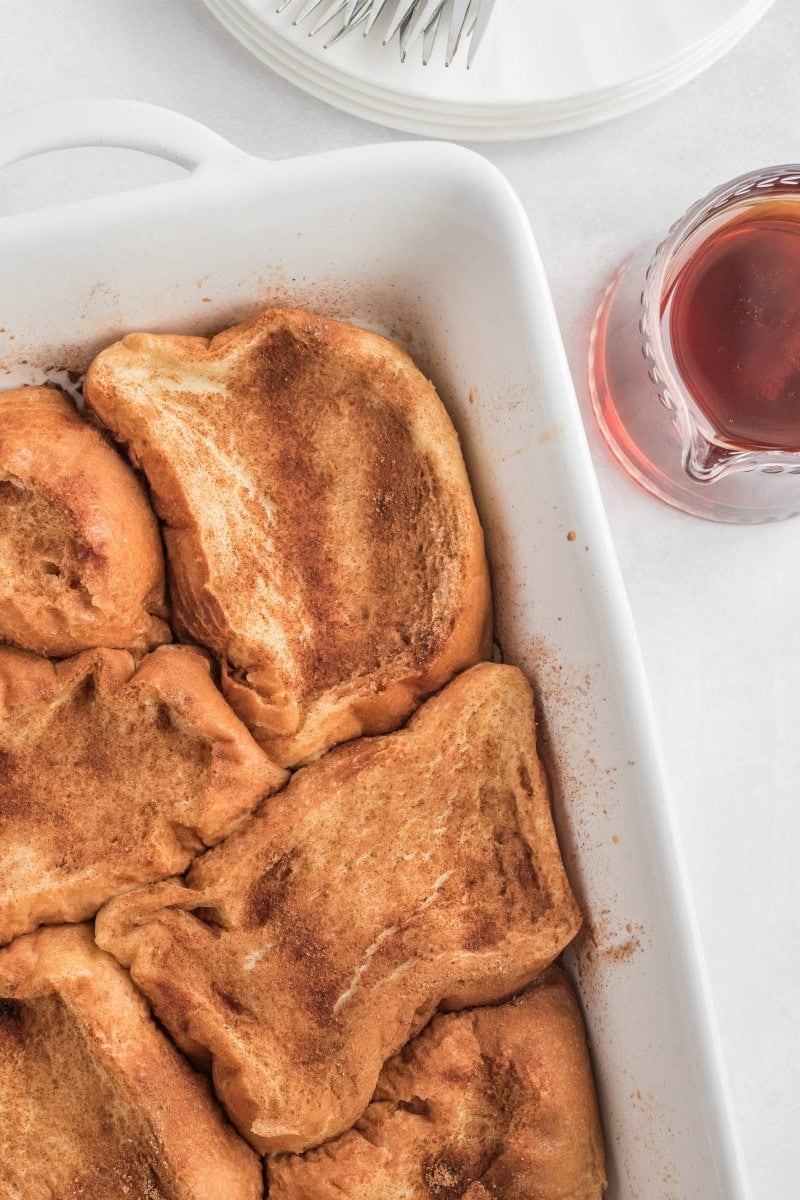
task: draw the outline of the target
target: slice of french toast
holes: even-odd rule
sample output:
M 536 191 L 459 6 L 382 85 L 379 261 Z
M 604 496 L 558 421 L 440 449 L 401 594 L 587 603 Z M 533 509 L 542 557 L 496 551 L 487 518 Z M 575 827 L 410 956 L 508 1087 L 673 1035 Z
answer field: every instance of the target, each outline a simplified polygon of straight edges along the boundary
M 194 864 L 185 881 L 168 881 L 113 900 L 97 915 L 96 940 L 126 965 L 163 1024 L 186 1052 L 211 1069 L 216 1090 L 237 1128 L 262 1152 L 307 1149 L 339 1134 L 356 1120 L 369 1102 L 383 1064 L 441 1008 L 455 1009 L 504 999 L 526 986 L 574 936 L 581 920 L 566 878 L 553 828 L 546 777 L 537 756 L 532 692 L 520 670 L 483 663 L 460 675 L 419 710 L 402 731 L 349 743 L 301 770 L 237 832 Z
M 270 762 L 212 683 L 208 661 L 198 649 L 164 645 L 137 664 L 129 652 L 105 649 L 86 651 L 57 663 L 11 647 L 0 647 L 0 944 L 43 923 L 84 920 L 110 897 L 147 882 L 182 872 L 203 849 L 218 842 L 285 780 L 287 773 Z
M 280 1155 L 268 1161 L 269 1200 L 494 1200 L 600 1200 L 605 1186 L 604 1149 L 584 1028 L 577 1000 L 565 972 L 554 966 L 541 974 L 525 993 L 506 1004 L 435 1016 L 426 1029 L 383 1068 L 372 1102 L 352 1130 L 304 1156 Z
M 95 945 L 88 925 L 43 929 L 20 938 L 0 953 L 0 1193 L 4 1200 L 242 1200 L 261 1200 L 262 1174 L 258 1158 L 227 1123 L 206 1082 L 193 1071 L 153 1022 L 145 1003 L 123 970 Z
M 214 651 L 221 663 L 223 690 L 240 716 L 275 760 L 287 766 L 311 760 L 335 743 L 396 728 L 420 702 L 460 670 L 489 655 L 491 620 L 490 590 L 483 538 L 456 432 L 439 397 L 405 352 L 387 340 L 360 328 L 299 311 L 272 309 L 211 339 L 134 333 L 101 352 L 86 374 L 86 401 L 147 476 L 154 505 L 164 523 L 174 629 Z
M 170 640 L 164 593 L 164 561 L 157 522 L 139 479 L 115 449 L 82 418 L 64 395 L 51 387 L 29 387 L 0 393 L 0 640 L 38 653 L 60 657 L 100 645 L 140 652 Z

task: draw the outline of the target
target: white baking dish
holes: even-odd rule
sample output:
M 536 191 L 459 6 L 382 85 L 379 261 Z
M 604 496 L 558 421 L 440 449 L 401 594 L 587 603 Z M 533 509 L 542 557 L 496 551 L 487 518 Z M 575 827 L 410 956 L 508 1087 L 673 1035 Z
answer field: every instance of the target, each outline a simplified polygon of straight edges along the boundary
M 697 937 L 664 781 L 646 685 L 543 272 L 525 215 L 510 187 L 488 163 L 463 149 L 443 144 L 393 144 L 271 164 L 242 154 L 207 130 L 173 113 L 127 102 L 82 101 L 28 110 L 0 119 L 0 166 L 49 149 L 102 144 L 149 151 L 188 167 L 184 180 L 0 220 L 0 361 L 7 387 L 65 369 L 81 371 L 98 348 L 131 329 L 211 332 L 272 302 L 306 306 L 387 332 L 406 343 L 445 397 L 460 433 L 490 547 L 499 638 L 505 658 L 524 667 L 538 687 L 559 831 L 570 874 L 589 924 L 571 961 L 590 1029 L 610 1159 L 610 1200 L 745 1200 L 749 1193 L 729 1113 Z

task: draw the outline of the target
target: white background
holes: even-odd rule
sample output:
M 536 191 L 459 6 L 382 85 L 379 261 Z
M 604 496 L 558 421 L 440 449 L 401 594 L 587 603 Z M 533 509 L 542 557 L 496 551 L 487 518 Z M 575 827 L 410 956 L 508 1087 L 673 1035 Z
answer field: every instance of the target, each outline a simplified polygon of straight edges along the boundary
M 617 262 L 635 246 L 656 239 L 691 202 L 727 178 L 759 166 L 800 160 L 800 3 L 779 0 L 741 44 L 702 77 L 640 112 L 595 129 L 542 141 L 476 146 L 507 174 L 527 208 L 547 268 L 652 689 L 694 892 L 738 1118 L 757 1200 L 798 1200 L 800 1191 L 800 768 L 800 523 L 749 528 L 719 526 L 679 515 L 648 498 L 623 477 L 600 442 L 585 402 L 587 335 L 598 292 Z M 235 43 L 196 0 L 2 0 L 0 7 L 0 111 L 51 98 L 94 95 L 132 97 L 172 107 L 207 124 L 244 149 L 268 157 L 284 157 L 404 136 L 352 119 L 300 93 L 262 66 Z M 164 176 L 165 169 L 139 157 L 85 151 L 14 167 L 0 175 L 0 214 Z

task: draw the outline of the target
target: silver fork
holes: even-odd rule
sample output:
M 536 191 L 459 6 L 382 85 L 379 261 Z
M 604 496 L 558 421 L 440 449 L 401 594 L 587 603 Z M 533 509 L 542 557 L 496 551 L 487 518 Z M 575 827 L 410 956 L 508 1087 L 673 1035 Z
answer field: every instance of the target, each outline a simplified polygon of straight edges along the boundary
M 422 60 L 425 65 L 430 61 L 439 27 L 447 5 L 447 0 L 396 0 L 382 42 L 387 45 L 397 33 L 401 57 L 404 61 L 409 50 L 422 38 Z M 364 36 L 370 33 L 378 18 L 386 9 L 388 0 L 305 0 L 293 21 L 297 26 L 315 14 L 316 19 L 308 35 L 313 37 L 338 17 L 340 23 L 329 32 L 325 45 L 330 46 L 354 30 L 363 27 Z M 469 37 L 467 67 L 471 65 L 483 36 L 496 0 L 451 0 L 445 60 L 447 67 L 451 64 L 463 40 Z M 276 11 L 283 12 L 293 0 L 282 0 Z

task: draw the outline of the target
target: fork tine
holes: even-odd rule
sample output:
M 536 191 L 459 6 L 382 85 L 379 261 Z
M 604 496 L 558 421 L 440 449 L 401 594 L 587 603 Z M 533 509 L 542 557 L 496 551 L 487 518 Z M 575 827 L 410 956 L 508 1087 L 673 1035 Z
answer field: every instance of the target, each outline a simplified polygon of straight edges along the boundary
M 406 49 L 410 49 L 444 6 L 445 0 L 420 0 L 414 12 L 414 17 L 406 41 Z
M 368 18 L 374 6 L 374 0 L 356 0 L 352 5 L 351 11 L 349 16 L 345 15 L 345 24 L 348 29 L 356 26 Z
M 449 26 L 445 60 L 447 66 L 451 65 L 465 27 L 470 6 L 472 0 L 453 0 Z
M 411 22 L 413 18 L 413 8 L 405 17 L 399 28 L 398 44 L 400 53 L 400 59 L 401 63 L 405 62 L 407 47 L 408 34 Z
M 334 45 L 343 37 L 364 22 L 368 17 L 372 0 L 362 0 L 362 2 L 356 6 L 350 18 L 346 19 L 334 35 L 327 40 L 324 47 L 326 49 Z
M 390 21 L 389 27 L 384 37 L 383 42 L 384 45 L 389 42 L 402 23 L 416 7 L 420 0 L 397 0 L 397 4 Z
M 474 27 L 472 31 L 468 53 L 467 67 L 471 66 L 479 46 L 482 40 L 496 0 L 479 0 L 479 4 Z
M 279 3 L 275 10 L 275 13 L 278 14 L 284 11 L 288 6 L 291 2 L 291 0 L 281 0 L 281 3 Z
M 417 0 L 417 5 L 408 12 L 400 27 L 399 34 L 399 46 L 401 62 L 405 61 L 406 54 L 411 45 L 409 38 L 413 23 L 416 10 L 422 0 Z
M 373 0 L 368 14 L 367 21 L 364 32 L 365 37 L 370 31 L 378 17 L 385 7 L 387 0 Z
M 433 52 L 436 36 L 443 9 L 440 9 L 423 33 L 423 43 L 422 60 L 423 66 L 427 66 Z

